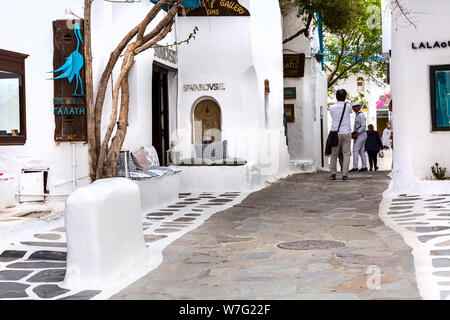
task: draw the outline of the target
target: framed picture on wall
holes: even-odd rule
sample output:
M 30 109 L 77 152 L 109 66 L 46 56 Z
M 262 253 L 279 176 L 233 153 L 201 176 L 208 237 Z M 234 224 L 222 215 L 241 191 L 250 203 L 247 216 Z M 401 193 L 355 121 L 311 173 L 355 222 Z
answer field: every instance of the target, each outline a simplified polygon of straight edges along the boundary
M 284 88 L 284 99 L 296 99 L 296 87 L 286 87 L 288 88 Z
M 294 104 L 285 104 L 284 106 L 286 118 L 287 123 L 288 122 L 295 122 L 295 111 Z
M 450 65 L 430 66 L 431 102 L 432 131 L 450 131 Z

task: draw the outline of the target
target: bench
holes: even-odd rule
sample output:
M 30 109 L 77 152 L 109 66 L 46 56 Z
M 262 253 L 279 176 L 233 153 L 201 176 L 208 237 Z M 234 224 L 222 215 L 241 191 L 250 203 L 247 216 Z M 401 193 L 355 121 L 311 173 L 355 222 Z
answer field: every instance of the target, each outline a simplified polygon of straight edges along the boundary
M 157 153 L 154 147 L 144 148 L 150 169 L 143 171 L 137 169 L 130 152 L 126 150 L 120 153 L 118 176 L 128 178 L 138 185 L 141 197 L 141 207 L 143 212 L 147 213 L 150 209 L 178 201 L 180 190 L 180 174 L 183 170 L 161 166 L 158 157 Z

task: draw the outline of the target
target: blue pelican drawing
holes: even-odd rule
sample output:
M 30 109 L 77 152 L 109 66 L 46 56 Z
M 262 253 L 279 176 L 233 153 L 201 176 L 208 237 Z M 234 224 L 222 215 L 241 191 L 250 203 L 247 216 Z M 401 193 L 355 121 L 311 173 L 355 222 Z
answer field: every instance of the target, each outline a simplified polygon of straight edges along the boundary
M 75 76 L 76 80 L 76 88 L 73 96 L 84 96 L 82 78 L 81 80 L 80 72 L 84 64 L 84 59 L 82 55 L 78 52 L 80 48 L 80 40 L 83 45 L 84 43 L 81 34 L 81 30 L 80 26 L 77 21 L 74 26 L 74 32 L 77 39 L 77 47 L 75 51 L 70 54 L 65 63 L 61 68 L 48 73 L 54 73 L 61 72 L 63 73 L 56 77 L 48 80 L 62 79 L 67 78 L 71 84 Z M 78 86 L 82 87 L 81 88 L 81 93 L 77 95 Z

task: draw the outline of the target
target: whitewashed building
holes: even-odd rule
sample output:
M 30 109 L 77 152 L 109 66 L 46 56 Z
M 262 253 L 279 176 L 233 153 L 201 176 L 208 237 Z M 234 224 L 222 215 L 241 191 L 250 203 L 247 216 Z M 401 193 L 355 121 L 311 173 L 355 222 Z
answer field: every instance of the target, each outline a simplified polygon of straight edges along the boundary
M 450 23 L 447 16 L 450 11 L 450 3 L 445 0 L 436 0 L 431 3 L 418 0 L 401 1 L 410 22 L 394 7 L 392 16 L 388 1 L 383 1 L 384 6 L 383 23 L 383 47 L 384 55 L 390 59 L 391 71 L 391 87 L 393 106 L 392 120 L 393 126 L 393 159 L 394 163 L 393 176 L 394 191 L 398 193 L 432 194 L 447 193 L 450 186 L 447 181 L 430 181 L 432 176 L 431 168 L 436 162 L 443 167 L 450 168 L 450 158 L 447 153 L 450 142 L 450 113 L 449 109 L 450 77 Z
M 302 77 L 285 77 L 284 85 L 287 90 L 284 103 L 288 112 L 293 109 L 293 117 L 287 123 L 288 140 L 290 157 L 293 168 L 305 171 L 316 171 L 321 168 L 328 166 L 324 158 L 324 147 L 328 132 L 327 93 L 327 80 L 325 71 L 323 71 L 321 62 L 316 59 L 316 53 L 321 52 L 319 36 L 319 29 L 315 28 L 314 32 L 310 35 L 312 40 L 302 35 L 284 44 L 283 53 L 288 56 L 304 55 L 304 72 Z M 291 8 L 283 18 L 284 38 L 288 38 L 305 27 L 301 18 L 297 17 L 298 10 Z
M 193 145 L 204 142 L 206 128 L 197 126 L 196 110 L 204 111 L 210 107 L 217 111 L 217 122 L 210 129 L 219 129 L 221 133 L 214 136 L 215 141 L 228 141 L 229 157 L 237 157 L 246 161 L 246 165 L 231 167 L 183 167 L 181 189 L 252 189 L 262 187 L 266 182 L 288 174 L 290 167 L 283 122 L 283 76 L 282 17 L 277 0 L 239 0 L 231 9 L 227 1 L 211 1 L 211 8 L 200 8 L 184 17 L 177 17 L 173 30 L 161 44 L 167 44 L 186 39 L 194 28 L 199 27 L 196 39 L 177 47 L 147 51 L 137 56 L 130 72 L 130 99 L 129 126 L 124 148 L 133 152 L 144 146 L 156 145 L 162 164 L 169 164 L 165 151 L 172 147 L 182 159 L 192 157 Z M 54 70 L 54 21 L 76 19 L 68 10 L 78 16 L 83 16 L 83 0 L 78 0 L 1 1 L 2 14 L 1 29 L 15 31 L 0 33 L 0 75 L 18 72 L 25 82 L 12 90 L 23 90 L 23 99 L 11 96 L 16 101 L 5 111 L 6 102 L 0 99 L 0 170 L 15 179 L 16 191 L 23 197 L 33 195 L 31 199 L 42 200 L 44 196 L 66 196 L 79 186 L 89 184 L 87 144 L 83 142 L 65 142 L 55 140 L 58 127 L 54 113 L 54 82 L 63 80 L 48 81 L 49 71 Z M 107 1 L 94 1 L 92 11 L 92 39 L 94 83 L 98 82 L 111 52 L 129 30 L 140 21 L 154 4 L 149 1 L 130 3 L 115 3 Z M 103 131 L 109 119 L 112 88 L 108 88 L 103 111 Z M 2 68 L 11 56 L 22 63 L 24 72 Z M 320 109 L 312 106 L 308 122 L 318 122 Z M 320 158 L 319 150 L 314 150 L 308 158 Z M 162 11 L 152 25 L 157 23 L 165 15 Z M 61 41 L 69 40 L 70 36 L 64 34 Z M 313 91 L 306 99 L 314 99 Z

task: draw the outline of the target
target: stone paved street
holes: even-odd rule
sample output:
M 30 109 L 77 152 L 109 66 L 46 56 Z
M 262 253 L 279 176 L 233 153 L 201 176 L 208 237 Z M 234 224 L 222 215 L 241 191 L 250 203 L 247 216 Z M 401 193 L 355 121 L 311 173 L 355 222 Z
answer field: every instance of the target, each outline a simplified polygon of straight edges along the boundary
M 0 300 L 6 299 L 67 300 L 107 299 L 139 277 L 130 273 L 130 280 L 116 288 L 117 282 L 111 288 L 102 291 L 95 288 L 84 288 L 85 290 L 66 288 L 64 284 L 67 254 L 64 221 L 59 219 L 53 227 L 45 226 L 37 233 L 32 232 L 33 227 L 25 233 L 19 235 L 15 241 L 0 240 Z M 186 233 L 196 228 L 212 215 L 238 204 L 246 197 L 248 193 L 234 192 L 217 193 L 206 192 L 195 194 L 181 194 L 178 202 L 162 207 L 154 208 L 154 212 L 145 212 L 142 217 L 143 239 L 146 243 L 150 261 L 147 272 L 156 267 L 162 259 L 162 250 L 169 244 Z
M 384 225 L 377 215 L 382 194 L 390 182 L 386 172 L 352 174 L 349 181 L 327 181 L 328 173 L 295 175 L 274 184 L 270 187 L 251 195 L 239 205 L 214 215 L 197 229 L 183 236 L 164 249 L 164 262 L 150 273 L 113 297 L 113 299 L 420 299 L 415 276 L 415 269 L 411 248 L 404 243 L 402 236 Z M 339 241 L 333 248 L 318 250 L 321 243 L 309 241 L 305 247 L 314 250 L 289 250 L 276 247 L 281 243 L 300 240 L 330 240 Z M 377 291 L 374 280 L 379 270 L 381 274 L 381 283 Z

